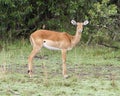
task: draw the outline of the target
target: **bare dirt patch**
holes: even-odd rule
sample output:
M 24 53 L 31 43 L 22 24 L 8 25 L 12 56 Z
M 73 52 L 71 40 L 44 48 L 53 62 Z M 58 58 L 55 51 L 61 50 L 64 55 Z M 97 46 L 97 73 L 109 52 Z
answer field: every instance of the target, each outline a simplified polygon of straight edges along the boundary
M 75 75 L 80 79 L 94 78 L 98 78 L 108 80 L 120 80 L 120 66 L 118 65 L 109 65 L 111 64 L 105 65 L 84 65 L 80 64 L 82 65 L 75 65 L 74 69 L 73 67 L 69 67 L 67 68 L 68 70 L 68 74 L 71 75 Z M 0 65 L 0 70 L 1 72 L 14 73 L 27 74 L 27 64 L 20 66 L 22 65 L 16 64 L 11 64 L 7 65 Z M 53 70 L 49 70 L 51 69 L 47 66 L 45 66 L 41 65 L 37 66 L 34 65 L 34 75 L 35 73 L 38 77 L 44 74 L 44 73 L 46 70 L 48 74 L 51 75 L 50 77 L 56 76 L 61 74 L 61 68 L 57 69 L 56 70 L 58 71 Z M 45 67 L 47 68 L 45 69 L 44 67 Z

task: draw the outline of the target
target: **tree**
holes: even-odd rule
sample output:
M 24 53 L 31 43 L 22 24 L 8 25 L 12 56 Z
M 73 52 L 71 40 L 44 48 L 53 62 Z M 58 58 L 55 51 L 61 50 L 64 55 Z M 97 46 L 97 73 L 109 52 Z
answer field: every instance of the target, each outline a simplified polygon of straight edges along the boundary
M 116 25 L 116 19 L 115 17 L 117 13 L 117 6 L 113 4 L 110 4 L 109 0 L 101 0 L 101 2 L 97 2 L 93 4 L 92 8 L 90 9 L 88 13 L 89 13 L 89 16 L 91 20 L 91 25 L 93 25 L 89 28 L 91 28 L 90 30 L 92 31 L 90 32 L 93 40 L 93 38 L 95 38 L 94 41 L 98 43 L 108 42 L 112 41 L 116 32 L 114 32 Z M 90 38 L 89 39 L 92 39 Z M 90 41 L 92 40 L 89 40 Z
M 71 33 L 72 35 L 74 31 L 73 30 L 74 28 L 70 25 L 70 21 L 71 19 L 75 19 L 77 21 L 82 21 L 86 19 L 90 21 L 90 22 L 89 26 L 84 29 L 84 32 L 82 40 L 86 43 L 89 44 L 93 42 L 94 43 L 102 43 L 104 42 L 109 43 L 113 41 L 118 41 L 120 36 L 119 28 L 120 20 L 120 11 L 119 0 L 70 0 L 63 0 L 65 1 L 57 0 L 37 0 L 39 1 L 31 0 L 0 0 L 0 27 L 1 31 L 0 32 L 0 37 L 8 38 L 10 39 L 14 39 L 22 36 L 22 37 L 26 38 L 27 37 L 34 31 L 41 28 L 44 23 L 46 25 L 46 29 L 61 31 L 66 31 Z

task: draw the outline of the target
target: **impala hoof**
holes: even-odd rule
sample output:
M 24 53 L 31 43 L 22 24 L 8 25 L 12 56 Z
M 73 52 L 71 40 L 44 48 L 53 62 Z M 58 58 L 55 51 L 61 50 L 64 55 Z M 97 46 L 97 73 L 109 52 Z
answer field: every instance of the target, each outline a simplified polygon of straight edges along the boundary
M 70 77 L 68 75 L 64 75 L 65 80 L 66 79 Z
M 32 70 L 28 70 L 28 73 L 31 79 L 32 76 Z

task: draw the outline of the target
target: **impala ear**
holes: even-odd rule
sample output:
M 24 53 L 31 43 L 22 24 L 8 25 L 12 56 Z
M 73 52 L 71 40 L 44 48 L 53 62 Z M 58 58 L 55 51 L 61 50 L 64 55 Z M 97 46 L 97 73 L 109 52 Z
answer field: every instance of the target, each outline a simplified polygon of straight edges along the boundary
M 89 22 L 90 21 L 86 20 L 83 22 L 83 25 L 87 25 Z
M 71 20 L 71 24 L 76 25 L 77 25 L 77 22 L 75 20 Z

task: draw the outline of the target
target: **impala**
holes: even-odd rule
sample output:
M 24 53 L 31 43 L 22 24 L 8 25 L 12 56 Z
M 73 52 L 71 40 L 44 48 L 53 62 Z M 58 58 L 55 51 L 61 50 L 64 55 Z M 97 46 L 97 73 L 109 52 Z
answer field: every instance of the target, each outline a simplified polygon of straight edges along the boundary
M 44 47 L 48 49 L 55 50 L 61 50 L 62 56 L 62 73 L 65 78 L 69 76 L 67 75 L 66 62 L 66 53 L 69 49 L 70 50 L 80 41 L 83 29 L 83 25 L 87 25 L 89 23 L 88 20 L 87 20 L 83 22 L 76 22 L 75 20 L 71 20 L 71 23 L 74 25 L 76 25 L 76 34 L 73 36 L 65 32 L 59 32 L 48 30 L 38 30 L 31 34 L 30 36 L 30 40 L 31 44 L 33 47 L 33 49 L 30 55 L 29 54 L 28 63 L 28 72 L 31 78 L 32 74 L 32 62 L 35 55 L 39 52 L 42 47 Z

